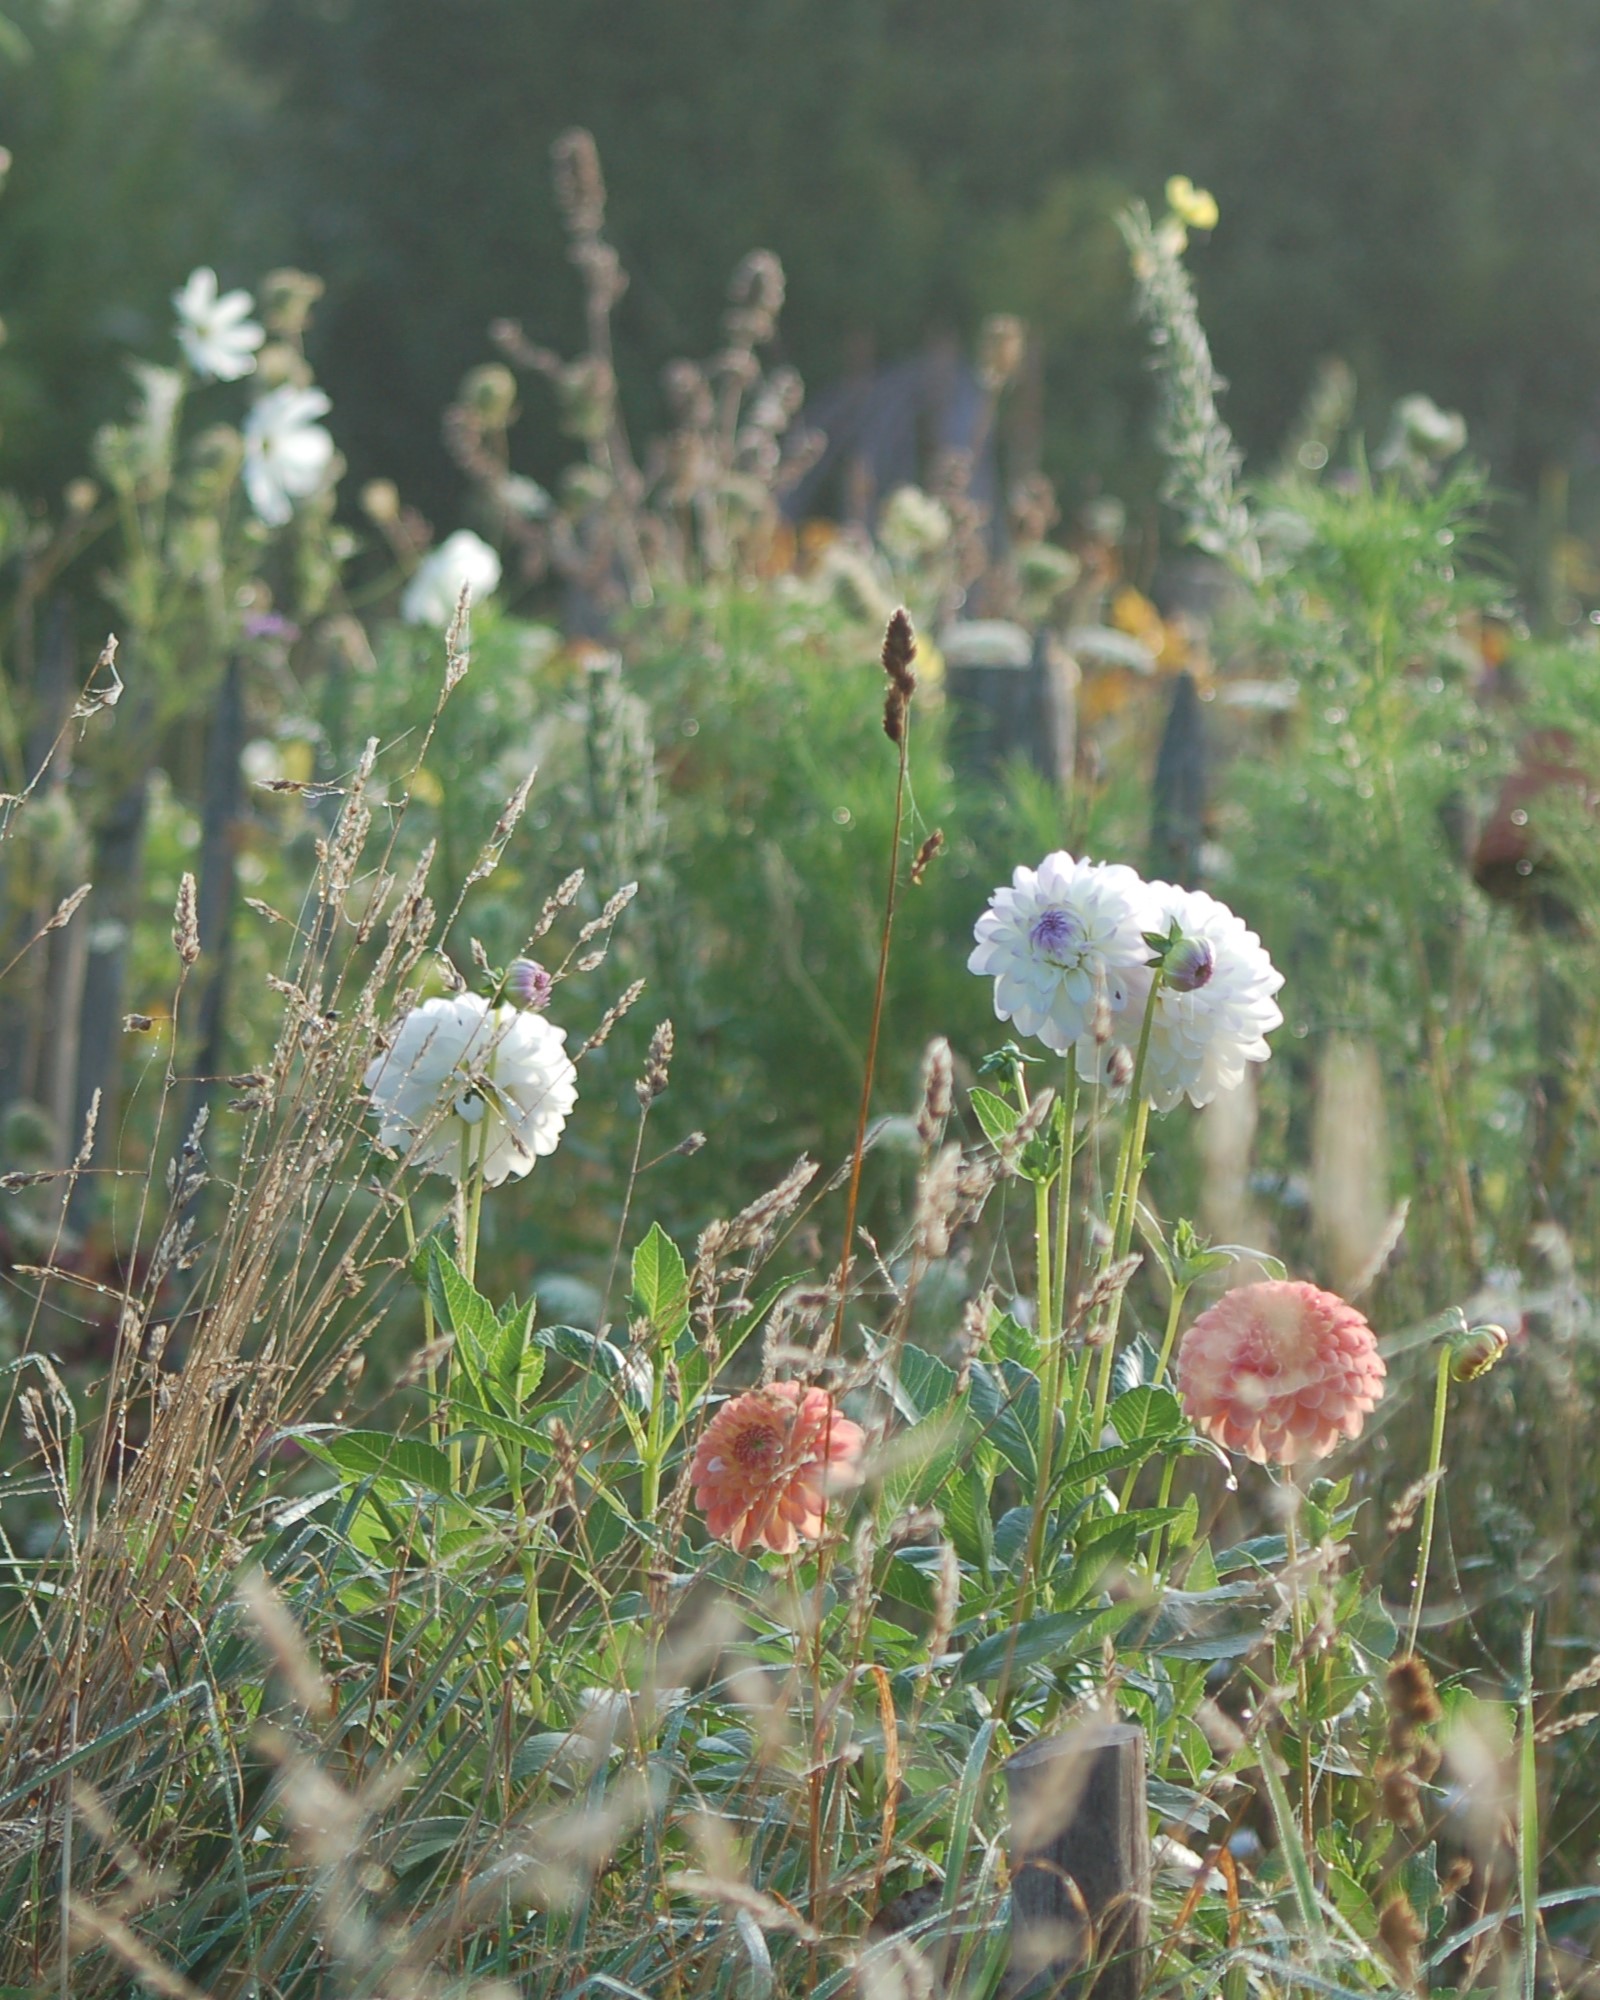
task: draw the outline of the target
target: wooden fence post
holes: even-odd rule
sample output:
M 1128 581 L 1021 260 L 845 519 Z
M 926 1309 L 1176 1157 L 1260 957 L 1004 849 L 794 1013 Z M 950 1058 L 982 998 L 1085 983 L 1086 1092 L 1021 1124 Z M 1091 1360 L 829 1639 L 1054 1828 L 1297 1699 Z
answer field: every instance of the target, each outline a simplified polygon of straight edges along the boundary
M 1144 1734 L 1135 1724 L 1086 1724 L 1062 1736 L 1037 1738 L 1005 1762 L 1011 1830 L 1012 1952 L 1007 2000 L 1140 2000 L 1150 1926 L 1150 1859 Z
M 945 662 L 947 695 L 952 707 L 952 754 L 969 775 L 986 776 L 998 771 L 1007 759 L 1020 756 L 1065 793 L 1072 788 L 1076 755 L 1078 665 L 1046 631 L 1031 636 L 1024 627 L 1005 620 L 953 621 L 937 635 Z

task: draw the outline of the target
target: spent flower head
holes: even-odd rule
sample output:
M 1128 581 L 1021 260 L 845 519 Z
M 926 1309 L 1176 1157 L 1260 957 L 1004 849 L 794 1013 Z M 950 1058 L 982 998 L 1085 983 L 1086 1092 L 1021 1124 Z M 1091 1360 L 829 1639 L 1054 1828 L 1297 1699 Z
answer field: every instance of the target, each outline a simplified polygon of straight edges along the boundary
M 389 1049 L 369 1065 L 362 1080 L 379 1119 L 378 1145 L 406 1156 L 410 1164 L 460 1179 L 480 1165 L 488 1186 L 528 1173 L 538 1157 L 554 1153 L 577 1096 L 575 1068 L 564 1047 L 566 1033 L 538 1014 L 491 1002 L 474 993 L 425 1001 L 405 1015 Z
M 185 357 L 198 374 L 211 380 L 232 381 L 254 372 L 257 352 L 265 338 L 263 328 L 248 317 L 254 307 L 251 295 L 240 288 L 220 295 L 216 273 L 207 266 L 193 271 L 182 289 L 172 296 L 178 318 L 177 337 Z

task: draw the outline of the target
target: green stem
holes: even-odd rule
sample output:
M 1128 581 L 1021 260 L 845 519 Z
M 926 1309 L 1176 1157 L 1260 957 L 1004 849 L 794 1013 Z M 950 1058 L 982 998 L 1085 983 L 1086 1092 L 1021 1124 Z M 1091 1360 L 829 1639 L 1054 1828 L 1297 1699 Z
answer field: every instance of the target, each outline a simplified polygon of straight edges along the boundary
M 1162 1347 L 1151 1382 L 1159 1386 L 1164 1379 L 1176 1340 L 1179 1324 L 1190 1285 L 1174 1283 Z M 1170 1449 L 1165 1455 L 1158 1509 L 1164 1509 L 1169 1503 L 1177 1461 Z M 1126 1511 L 1140 1467 L 1131 1469 L 1120 1499 L 1120 1509 Z M 1164 1528 L 1157 1530 L 1152 1566 L 1152 1575 L 1159 1571 Z
M 1111 1249 L 1104 1268 L 1110 1270 L 1128 1255 L 1142 1177 L 1149 1103 L 1141 1097 L 1134 1109 L 1129 1138 L 1119 1170 L 1119 1186 L 1113 1203 L 1114 1227 Z M 1103 1326 L 1091 1439 L 1097 1442 L 1103 1431 L 1113 1373 L 1115 1353 L 1125 1287 L 1120 1286 Z
M 1521 2000 L 1535 2000 L 1538 1944 L 1539 1801 L 1534 1706 L 1533 1665 L 1534 1614 L 1530 1612 L 1525 1621 L 1522 1650 L 1523 1676 L 1519 1760 L 1518 1864 L 1522 1927 L 1520 1979 Z
M 659 1509 L 662 1467 L 665 1454 L 665 1421 L 666 1357 L 663 1337 L 656 1330 L 651 1354 L 652 1386 L 646 1447 L 641 1456 L 641 1525 L 648 1530 L 654 1528 Z M 647 1540 L 641 1554 L 641 1589 L 648 1597 L 648 1578 L 653 1552 Z
M 1302 1836 L 1308 1858 L 1314 1851 L 1313 1797 L 1309 1705 L 1309 1681 L 1305 1651 L 1306 1637 L 1305 1610 L 1302 1596 L 1297 1527 L 1297 1518 L 1300 1499 L 1298 1488 L 1291 1479 L 1288 1489 L 1293 1501 L 1286 1514 L 1286 1547 L 1291 1587 L 1291 1611 L 1294 1638 L 1301 1770 L 1301 1814 Z
M 542 1650 L 542 1628 L 538 1594 L 538 1572 L 536 1558 L 530 1549 L 521 1556 L 521 1566 L 527 1610 L 526 1635 L 530 1677 L 535 1673 Z
M 428 1397 L 428 1420 L 429 1440 L 436 1448 L 441 1445 L 443 1433 L 436 1354 L 437 1331 L 428 1290 L 425 1280 L 422 1291 L 424 1330 L 425 1377 Z M 417 1243 L 409 1197 L 402 1201 L 401 1212 L 408 1253 L 408 1261 L 415 1263 Z
M 1441 1345 L 1437 1366 L 1431 1442 L 1416 1569 L 1412 1587 L 1412 1602 L 1406 1646 L 1407 1654 L 1416 1652 L 1434 1529 L 1441 1468 L 1453 1350 L 1447 1341 Z
M 1052 1281 L 1050 1183 L 1042 1179 L 1035 1184 L 1036 1293 L 1041 1362 L 1035 1492 L 1026 1555 L 1018 1581 L 1012 1624 L 1019 1625 L 1032 1611 L 1035 1577 L 1049 1505 L 1061 1357 L 1060 1329 L 1053 1324 L 1055 1293 Z
M 1067 1300 L 1070 1271 L 1070 1254 L 1072 1178 L 1079 1081 L 1074 1055 L 1065 1059 L 1060 1119 L 1063 1136 L 1062 1170 L 1058 1182 L 1055 1255 L 1056 1295 L 1055 1325 L 1064 1345 L 1067 1326 Z
M 475 1284 L 476 1265 L 481 1223 L 484 1182 L 483 1167 L 487 1149 L 489 1113 L 487 1108 L 474 1133 L 470 1128 L 463 1138 L 463 1167 L 466 1184 L 466 1205 L 464 1234 L 462 1246 L 462 1271 L 469 1284 Z
M 1110 1213 L 1111 1240 L 1101 1266 L 1102 1276 L 1128 1256 L 1144 1166 L 1144 1147 L 1150 1107 L 1144 1088 L 1151 1034 L 1163 981 L 1163 966 L 1153 967 L 1151 988 L 1144 1011 L 1131 1086 L 1129 1108 Z M 1113 1373 L 1115 1351 L 1125 1289 L 1120 1287 L 1102 1328 L 1102 1349 L 1099 1366 L 1091 1438 L 1092 1445 L 1102 1436 Z

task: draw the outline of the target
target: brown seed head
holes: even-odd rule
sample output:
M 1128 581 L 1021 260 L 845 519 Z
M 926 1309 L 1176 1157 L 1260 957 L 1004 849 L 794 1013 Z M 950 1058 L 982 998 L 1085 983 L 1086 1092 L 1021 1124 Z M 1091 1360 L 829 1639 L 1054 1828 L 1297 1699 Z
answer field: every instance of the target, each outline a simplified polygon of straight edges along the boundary
M 1381 1771 L 1380 1783 L 1383 1817 L 1403 1832 L 1415 1835 L 1422 1830 L 1422 1816 L 1418 1800 L 1418 1779 L 1410 1766 L 1404 1763 L 1385 1765 Z
M 915 689 L 916 682 L 912 667 L 917 651 L 915 637 L 909 616 L 903 606 L 893 612 L 888 622 L 881 656 L 884 670 L 895 687 L 908 701 Z
M 1440 1720 L 1443 1713 L 1429 1669 L 1419 1657 L 1410 1654 L 1394 1663 L 1389 1670 L 1386 1681 L 1387 1700 L 1394 1720 L 1411 1728 L 1433 1724 Z
M 942 829 L 935 829 L 921 844 L 911 866 L 910 879 L 913 886 L 921 886 L 929 866 L 945 845 Z
M 1415 1910 L 1402 1893 L 1386 1904 L 1379 1918 L 1379 1939 L 1401 1982 L 1411 1988 L 1417 1984 L 1420 1970 L 1418 1952 L 1426 1937 L 1426 1931 Z

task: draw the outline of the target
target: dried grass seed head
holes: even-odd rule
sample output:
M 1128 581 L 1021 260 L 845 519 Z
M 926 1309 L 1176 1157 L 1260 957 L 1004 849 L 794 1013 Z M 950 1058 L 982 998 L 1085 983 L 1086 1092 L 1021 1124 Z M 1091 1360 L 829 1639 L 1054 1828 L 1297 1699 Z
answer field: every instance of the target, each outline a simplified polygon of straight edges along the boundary
M 195 963 L 200 953 L 200 941 L 197 908 L 197 889 L 195 877 L 186 870 L 181 877 L 176 903 L 172 936 L 180 961 L 186 969 Z
M 674 1028 L 669 1018 L 658 1024 L 651 1037 L 643 1073 L 635 1085 L 635 1093 L 642 1107 L 649 1107 L 668 1087 L 670 1067 L 674 1046 Z
M 930 1043 L 924 1058 L 922 1077 L 922 1099 L 917 1120 L 918 1137 L 925 1150 L 936 1144 L 949 1118 L 953 1103 L 953 1058 L 949 1042 L 940 1036 Z

